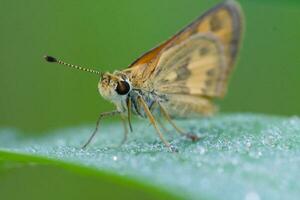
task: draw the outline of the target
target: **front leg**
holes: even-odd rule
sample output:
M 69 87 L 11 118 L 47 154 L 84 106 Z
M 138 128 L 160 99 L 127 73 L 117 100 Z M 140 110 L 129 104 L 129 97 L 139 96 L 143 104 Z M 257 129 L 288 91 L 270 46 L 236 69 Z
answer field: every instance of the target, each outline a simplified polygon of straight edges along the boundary
M 123 145 L 127 140 L 128 134 L 128 129 L 127 125 L 126 121 L 127 123 L 126 117 L 125 117 L 121 115 L 121 118 L 124 129 L 124 135 L 122 140 L 119 146 L 119 147 Z M 129 120 L 128 118 L 129 126 L 131 123 L 129 121 Z
M 144 110 L 146 115 L 148 118 L 150 122 L 154 127 L 159 137 L 164 144 L 169 148 L 170 148 L 171 151 L 174 151 L 171 147 L 170 143 L 165 139 L 162 133 L 158 127 L 157 123 L 154 117 L 148 107 L 148 106 L 141 96 L 138 96 L 137 99 L 138 103 L 142 106 Z
M 132 101 L 130 96 L 128 96 L 126 101 L 127 111 L 127 116 L 128 114 L 127 118 L 128 120 L 127 119 L 129 126 L 131 133 L 133 130 L 131 122 L 131 111 Z
M 100 114 L 97 121 L 95 130 L 94 130 L 92 134 L 87 141 L 82 147 L 82 149 L 85 149 L 89 144 L 92 140 L 96 134 L 98 130 L 101 119 L 105 117 L 114 116 L 122 113 L 118 112 L 120 111 L 115 110 L 115 111 L 106 112 L 100 113 Z

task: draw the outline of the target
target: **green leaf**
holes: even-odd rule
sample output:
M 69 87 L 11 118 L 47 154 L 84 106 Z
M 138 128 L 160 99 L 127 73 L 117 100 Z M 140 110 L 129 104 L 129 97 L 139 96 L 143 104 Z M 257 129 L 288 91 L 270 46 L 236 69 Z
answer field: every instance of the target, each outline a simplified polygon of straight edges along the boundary
M 121 199 L 142 199 L 210 199 L 297 199 L 300 195 L 300 120 L 297 116 L 289 118 L 247 114 L 224 115 L 208 118 L 176 121 L 178 125 L 203 137 L 200 141 L 194 143 L 176 134 L 170 127 L 166 137 L 179 152 L 171 153 L 163 145 L 157 137 L 153 128 L 143 121 L 134 123 L 134 133 L 129 133 L 129 140 L 122 147 L 116 147 L 122 139 L 123 128 L 120 124 L 103 125 L 96 139 L 85 151 L 79 148 L 86 140 L 93 129 L 93 126 L 72 128 L 57 131 L 40 137 L 26 138 L 16 131 L 3 128 L 0 132 L 0 195 L 17 197 L 18 195 L 32 197 L 37 195 L 27 191 L 42 191 L 39 196 L 52 197 L 56 194 L 50 188 L 55 186 L 59 189 L 55 198 L 92 199 L 97 197 Z M 13 184 L 17 181 L 23 183 L 27 188 L 17 193 L 13 192 L 18 185 Z M 50 184 L 48 188 L 43 186 L 43 182 Z

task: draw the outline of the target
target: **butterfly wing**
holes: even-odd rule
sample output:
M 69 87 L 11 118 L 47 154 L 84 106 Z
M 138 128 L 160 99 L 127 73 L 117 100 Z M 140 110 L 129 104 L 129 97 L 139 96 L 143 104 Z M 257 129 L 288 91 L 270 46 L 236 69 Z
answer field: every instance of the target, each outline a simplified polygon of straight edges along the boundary
M 242 24 L 242 19 L 241 10 L 238 4 L 233 1 L 226 1 L 211 9 L 197 19 L 175 35 L 174 36 L 157 47 L 146 53 L 139 58 L 130 65 L 132 76 L 141 81 L 137 84 L 143 84 L 154 71 L 157 66 L 159 60 L 163 53 L 167 50 L 177 45 L 186 40 L 192 36 L 199 33 L 204 34 L 213 35 L 221 44 L 223 49 L 224 49 L 223 53 L 226 57 L 225 63 L 226 61 L 228 68 L 226 74 L 229 74 L 233 66 L 235 60 L 239 45 L 241 36 Z
M 211 101 L 212 98 L 223 96 L 226 88 L 225 82 L 227 77 L 226 72 L 228 70 L 228 66 L 225 60 L 224 49 L 216 37 L 212 35 L 197 33 L 179 44 L 172 47 L 165 51 L 161 56 L 154 71 L 147 82 L 150 83 L 152 88 L 159 94 L 163 94 L 167 100 L 163 103 L 172 117 L 177 116 L 185 117 L 195 114 L 209 114 L 214 112 L 215 108 Z
M 133 85 L 144 89 L 151 88 L 160 93 L 166 95 L 169 100 L 165 105 L 172 116 L 189 116 L 191 112 L 209 114 L 215 110 L 214 106 L 211 101 L 212 98 L 223 97 L 226 92 L 228 76 L 233 67 L 240 43 L 242 30 L 242 17 L 240 8 L 238 4 L 232 1 L 226 1 L 208 11 L 173 37 L 136 60 L 129 68 L 132 79 Z
M 194 35 L 177 45 L 167 50 L 161 55 L 156 68 L 148 80 L 153 88 L 159 93 L 164 94 L 184 94 L 209 97 L 221 97 L 225 92 L 226 86 L 225 82 L 227 77 L 228 65 L 225 61 L 226 57 L 224 54 L 224 49 L 216 37 L 212 35 L 202 34 L 199 33 Z

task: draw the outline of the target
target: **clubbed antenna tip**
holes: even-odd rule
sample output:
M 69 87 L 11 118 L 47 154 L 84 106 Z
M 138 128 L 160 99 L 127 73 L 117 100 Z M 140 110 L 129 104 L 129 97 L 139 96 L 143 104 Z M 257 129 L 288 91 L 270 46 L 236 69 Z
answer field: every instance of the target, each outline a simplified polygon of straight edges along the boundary
M 44 58 L 47 62 L 56 63 L 67 66 L 68 67 L 76 69 L 83 71 L 89 72 L 92 73 L 99 75 L 100 73 L 99 71 L 83 67 L 67 63 L 61 60 L 57 59 L 54 57 L 46 55 L 45 57 L 44 55 Z
M 48 62 L 57 62 L 57 59 L 54 57 L 46 55 L 45 57 L 44 55 L 45 60 Z

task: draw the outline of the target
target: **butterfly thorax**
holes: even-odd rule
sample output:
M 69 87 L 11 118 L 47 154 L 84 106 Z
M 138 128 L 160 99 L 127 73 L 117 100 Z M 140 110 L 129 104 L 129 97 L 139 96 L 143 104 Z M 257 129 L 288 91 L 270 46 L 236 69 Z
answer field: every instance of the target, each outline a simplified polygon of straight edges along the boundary
M 131 109 L 133 112 L 135 114 L 141 117 L 146 117 L 146 115 L 145 111 L 140 103 L 139 104 L 138 97 L 143 98 L 143 100 L 146 104 L 150 111 L 154 116 L 159 116 L 161 115 L 159 107 L 159 104 L 163 103 L 168 102 L 168 99 L 166 95 L 156 93 L 154 90 L 150 91 L 147 91 L 139 89 L 133 89 L 129 94 L 128 98 L 130 98 L 131 102 Z
M 143 107 L 139 104 L 138 98 L 142 98 L 147 105 L 150 111 L 155 115 L 159 115 L 158 103 L 162 103 L 168 101 L 166 95 L 158 94 L 153 90 L 148 90 L 144 88 L 139 88 L 132 84 L 131 77 L 124 73 L 117 71 L 112 74 L 108 73 L 104 73 L 101 77 L 98 86 L 99 91 L 101 95 L 107 100 L 113 103 L 116 107 L 118 111 L 125 114 L 128 110 L 128 102 L 130 99 L 131 103 L 130 108 L 133 114 L 135 114 L 141 117 L 146 117 Z

